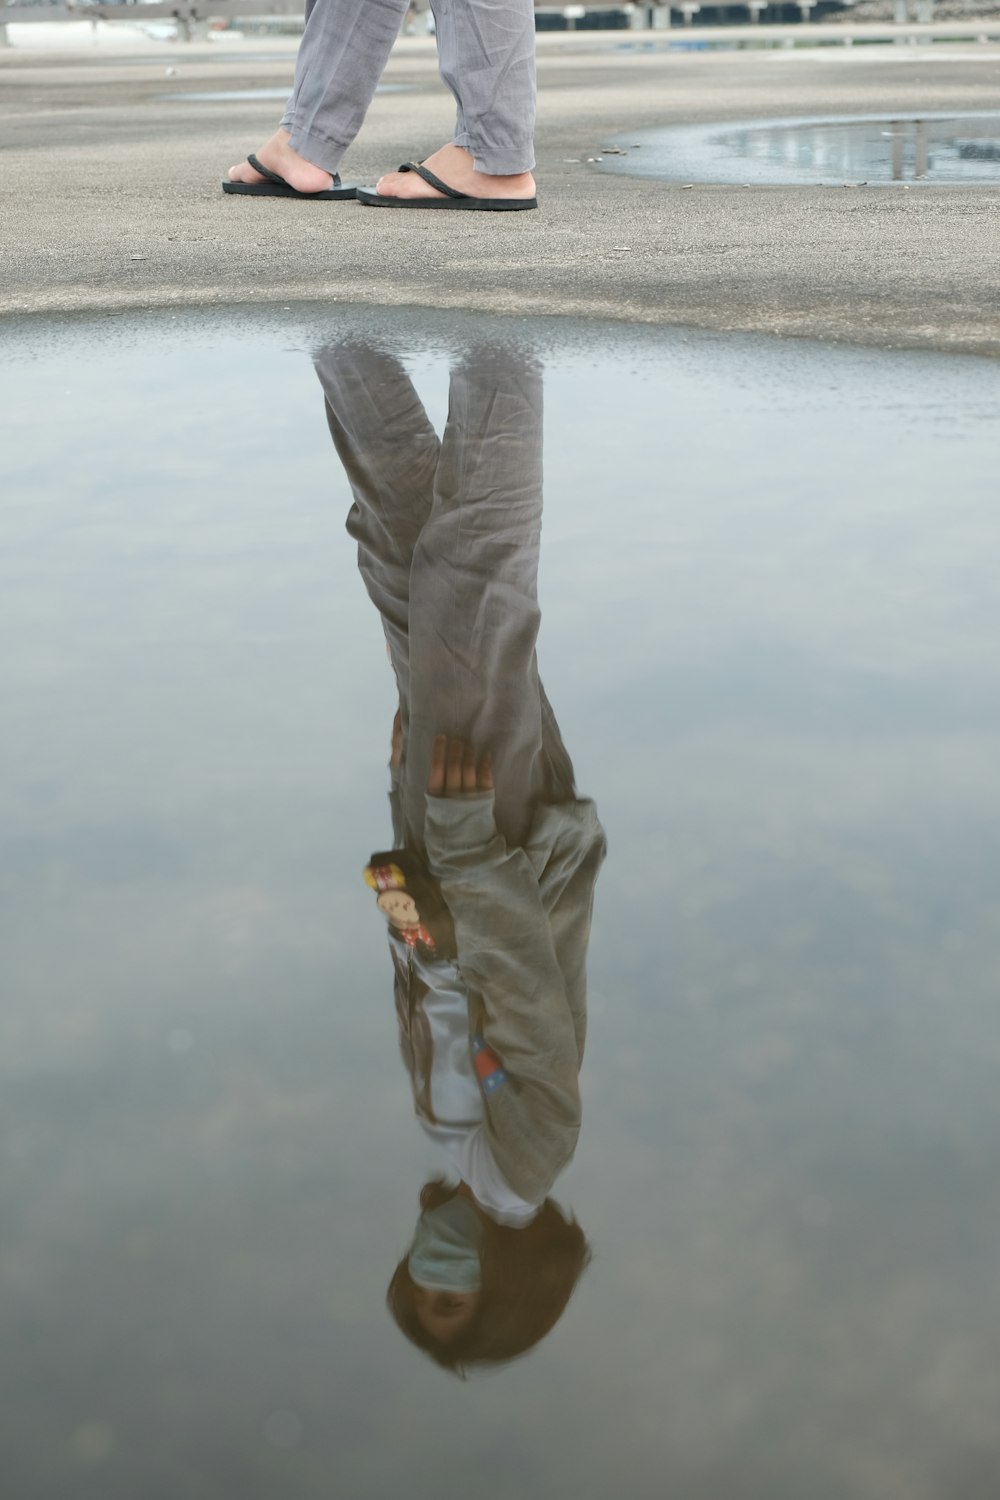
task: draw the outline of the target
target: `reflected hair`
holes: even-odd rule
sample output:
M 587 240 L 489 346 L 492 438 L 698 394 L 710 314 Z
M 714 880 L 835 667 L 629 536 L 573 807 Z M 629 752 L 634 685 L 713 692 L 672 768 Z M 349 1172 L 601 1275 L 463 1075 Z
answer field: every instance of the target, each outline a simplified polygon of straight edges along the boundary
M 387 1306 L 404 1336 L 442 1367 L 464 1379 L 469 1369 L 500 1365 L 528 1352 L 550 1332 L 560 1318 L 592 1256 L 589 1245 L 575 1218 L 567 1218 L 553 1201 L 547 1198 L 533 1221 L 524 1227 L 503 1227 L 482 1213 L 483 1235 L 481 1250 L 481 1295 L 472 1321 L 448 1342 L 437 1339 L 426 1330 L 416 1314 L 416 1287 L 408 1271 L 408 1252 L 397 1265 L 387 1291 Z M 452 1199 L 459 1189 L 438 1176 L 425 1184 L 420 1194 L 421 1212 L 432 1210 Z

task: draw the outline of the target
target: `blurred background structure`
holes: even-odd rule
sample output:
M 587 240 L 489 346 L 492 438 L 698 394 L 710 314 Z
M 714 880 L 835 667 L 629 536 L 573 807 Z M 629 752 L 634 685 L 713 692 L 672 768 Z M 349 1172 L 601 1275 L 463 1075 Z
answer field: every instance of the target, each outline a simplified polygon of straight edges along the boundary
M 781 26 L 822 22 L 896 28 L 951 23 L 950 37 L 959 39 L 969 34 L 964 26 L 1000 19 L 998 0 L 684 0 L 613 4 L 592 0 L 588 3 L 536 4 L 538 31 L 640 31 L 752 25 Z M 14 0 L 1 9 L 0 42 L 13 40 L 6 31 L 9 24 L 53 24 L 87 18 L 95 25 L 114 20 L 140 26 L 158 40 L 190 39 L 200 33 L 238 30 L 279 33 L 302 29 L 302 0 Z M 434 30 L 429 0 L 414 0 L 403 27 L 406 34 L 419 34 Z

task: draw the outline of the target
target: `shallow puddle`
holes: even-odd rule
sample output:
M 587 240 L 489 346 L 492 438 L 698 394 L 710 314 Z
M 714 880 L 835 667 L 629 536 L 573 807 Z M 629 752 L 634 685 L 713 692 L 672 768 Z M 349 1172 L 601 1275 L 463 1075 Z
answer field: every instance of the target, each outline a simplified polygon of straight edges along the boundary
M 169 93 L 158 96 L 163 100 L 182 103 L 222 103 L 285 100 L 289 97 L 289 86 L 284 87 L 264 87 L 241 90 L 218 90 L 214 91 Z M 394 84 L 380 84 L 376 90 L 379 94 L 403 92 L 409 89 L 410 85 Z
M 100 55 L 100 67 L 133 67 L 173 65 L 177 67 L 191 67 L 191 58 L 182 50 L 173 54 L 158 51 L 155 55 L 130 55 L 126 56 Z M 217 43 L 213 49 L 210 61 L 214 63 L 235 64 L 245 68 L 249 59 L 247 53 L 239 49 L 229 52 L 221 50 L 222 44 Z M 261 53 L 254 51 L 250 57 L 254 64 L 278 64 L 294 65 L 294 52 Z
M 790 184 L 889 184 L 895 182 L 981 185 L 1000 185 L 1000 114 L 972 113 L 960 115 L 874 116 L 821 119 L 780 119 L 696 126 L 679 126 L 638 133 L 620 143 L 623 154 L 603 157 L 606 169 L 669 180 Z
M 1 1435 L 11 1496 L 316 1500 L 484 1494 L 831 1500 L 988 1493 L 996 1470 L 998 1161 L 996 976 L 1000 970 L 1000 645 L 997 366 L 993 362 L 619 327 L 315 307 L 9 325 L 0 388 L 14 442 L 0 450 L 1 840 L 3 852 Z M 480 1275 L 465 1384 L 426 1358 L 386 1310 L 386 1287 L 417 1236 L 408 1267 Z M 419 1194 L 481 1132 L 503 1182 L 465 1156 L 481 1196 L 551 1203 L 546 1237 L 463 1213 L 418 1224 Z M 456 993 L 493 1050 L 436 1072 Z M 436 760 L 438 730 L 473 753 Z M 491 1379 L 475 1372 L 484 1348 L 502 1360 Z

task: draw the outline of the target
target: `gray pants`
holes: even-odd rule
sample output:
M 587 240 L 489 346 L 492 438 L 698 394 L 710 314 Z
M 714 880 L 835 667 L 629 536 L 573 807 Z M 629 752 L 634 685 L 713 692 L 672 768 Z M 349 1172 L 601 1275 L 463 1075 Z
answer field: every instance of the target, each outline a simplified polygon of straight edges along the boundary
M 394 816 L 396 841 L 423 854 L 427 786 L 434 736 L 442 732 L 493 754 L 496 825 L 511 847 L 523 844 L 540 803 L 558 803 L 574 798 L 574 772 L 538 674 L 535 645 L 540 622 L 537 587 L 542 507 L 542 376 L 530 357 L 504 348 L 476 348 L 452 370 L 447 428 L 440 440 L 398 359 L 375 348 L 348 345 L 323 351 L 315 363 L 326 397 L 328 424 L 355 495 L 347 530 L 358 543 L 360 571 L 383 622 L 399 693 L 403 743 Z
M 457 123 L 453 143 L 472 152 L 477 170 L 496 175 L 514 175 L 534 168 L 533 137 L 535 114 L 535 40 L 533 0 L 431 0 L 436 26 L 441 75 L 457 101 Z M 281 123 L 291 133 L 291 148 L 311 163 L 333 173 L 360 128 L 408 8 L 408 0 L 306 0 L 306 25 L 297 60 L 294 91 Z

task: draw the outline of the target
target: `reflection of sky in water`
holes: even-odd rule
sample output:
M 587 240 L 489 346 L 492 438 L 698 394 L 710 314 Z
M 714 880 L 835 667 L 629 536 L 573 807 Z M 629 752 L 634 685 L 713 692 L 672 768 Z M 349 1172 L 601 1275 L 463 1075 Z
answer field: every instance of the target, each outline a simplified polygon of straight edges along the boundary
M 637 133 L 638 150 L 604 160 L 604 169 L 674 179 L 768 183 L 929 181 L 943 183 L 1000 184 L 1000 115 L 969 114 L 949 117 L 929 115 L 922 120 L 876 116 L 864 119 L 755 121 L 736 126 L 680 126 Z
M 382 836 L 392 680 L 342 525 L 348 501 L 305 346 L 319 324 L 237 336 L 220 319 L 200 343 L 151 319 L 135 337 L 105 325 L 11 336 L 2 394 L 21 457 L 3 449 L 1 825 L 4 857 L 2 1440 L 11 1495 L 273 1497 L 445 1494 L 574 1493 L 782 1500 L 990 1494 L 997 1461 L 996 989 L 1000 952 L 996 366 L 986 362 L 614 329 L 548 328 L 541 669 L 584 792 L 596 797 L 610 842 L 590 950 L 591 1019 L 582 1146 L 557 1195 L 577 1211 L 597 1258 L 565 1320 L 535 1356 L 492 1380 L 451 1384 L 404 1344 L 380 1306 L 432 1157 L 413 1124 L 396 1047 L 385 952 L 357 870 Z M 447 369 L 434 332 L 414 335 L 417 382 L 440 419 Z M 484 326 L 449 320 L 441 341 Z
M 840 174 L 873 180 L 927 178 L 928 180 L 1000 180 L 1000 139 L 993 139 L 982 121 L 977 134 L 968 123 L 944 122 L 917 122 L 908 120 L 895 123 L 802 126 L 797 129 L 752 128 L 719 135 L 719 143 L 726 151 L 750 160 L 781 164 L 821 176 Z M 919 133 L 923 131 L 929 154 L 921 164 Z M 995 130 L 1000 129 L 1000 117 L 991 122 Z

